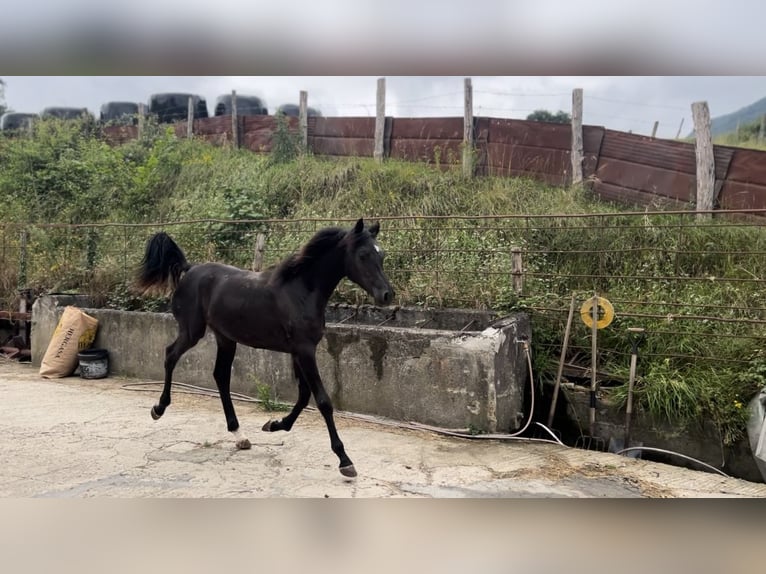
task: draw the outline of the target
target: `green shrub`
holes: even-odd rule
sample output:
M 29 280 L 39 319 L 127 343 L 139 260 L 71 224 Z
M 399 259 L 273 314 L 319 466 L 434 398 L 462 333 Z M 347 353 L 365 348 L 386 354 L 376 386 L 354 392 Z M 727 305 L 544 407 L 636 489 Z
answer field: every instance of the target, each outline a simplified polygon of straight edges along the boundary
M 85 123 L 48 120 L 37 123 L 33 137 L 0 138 L 0 201 L 4 207 L 2 222 L 99 224 L 74 228 L 28 227 L 28 256 L 22 282 L 20 260 L 20 227 L 0 226 L 0 286 L 3 306 L 11 306 L 20 282 L 39 290 L 77 290 L 94 294 L 103 305 L 117 308 L 163 310 L 168 297 L 143 298 L 131 289 L 131 278 L 149 236 L 160 228 L 169 231 L 192 261 L 217 260 L 249 268 L 258 232 L 266 233 L 265 265 L 275 263 L 300 246 L 321 225 L 347 225 L 355 218 L 399 217 L 382 222 L 380 240 L 388 253 L 385 266 L 401 304 L 529 311 L 532 320 L 534 365 L 538 379 L 549 383 L 555 375 L 571 292 L 582 302 L 596 290 L 614 302 L 618 316 L 611 326 L 599 332 L 599 369 L 612 375 L 603 385 L 619 405 L 624 400 L 630 351 L 627 326 L 645 327 L 648 333 L 639 364 L 637 408 L 680 427 L 711 419 L 718 427 L 725 442 L 734 442 L 744 433 L 747 399 L 766 382 L 762 325 L 741 319 L 762 319 L 763 293 L 758 282 L 720 280 L 762 278 L 766 237 L 762 227 L 734 226 L 716 218 L 707 226 L 692 226 L 689 218 L 670 215 L 640 217 L 619 215 L 621 207 L 594 200 L 583 188 L 555 188 L 521 178 L 464 178 L 459 166 L 438 170 L 423 164 L 355 158 L 323 159 L 296 152 L 293 135 L 282 121 L 271 157 L 176 137 L 171 129 L 148 123 L 142 139 L 116 148 L 104 144 Z M 591 334 L 578 319 L 573 327 L 568 361 L 589 367 Z M 511 283 L 511 252 L 515 246 L 524 251 L 524 293 L 515 293 Z M 342 281 L 334 300 L 358 304 L 370 299 L 350 281 Z M 671 315 L 713 315 L 727 321 L 677 319 Z M 141 227 L 112 226 L 109 222 L 152 224 Z M 592 213 L 590 218 L 555 217 L 574 213 Z M 457 214 L 465 219 L 440 219 Z M 292 223 L 273 222 L 284 217 Z

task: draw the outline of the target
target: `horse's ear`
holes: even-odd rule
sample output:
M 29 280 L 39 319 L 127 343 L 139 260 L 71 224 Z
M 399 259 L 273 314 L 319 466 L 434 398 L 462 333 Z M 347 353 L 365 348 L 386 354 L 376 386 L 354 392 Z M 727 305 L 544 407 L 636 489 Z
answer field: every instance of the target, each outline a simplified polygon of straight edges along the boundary
M 363 218 L 360 218 L 356 223 L 354 229 L 353 228 L 354 233 L 358 234 L 362 232 L 364 228 L 364 225 Z
M 376 238 L 379 232 L 380 228 L 380 224 L 381 223 L 377 222 L 376 223 L 371 226 L 370 226 L 368 230 L 372 237 Z

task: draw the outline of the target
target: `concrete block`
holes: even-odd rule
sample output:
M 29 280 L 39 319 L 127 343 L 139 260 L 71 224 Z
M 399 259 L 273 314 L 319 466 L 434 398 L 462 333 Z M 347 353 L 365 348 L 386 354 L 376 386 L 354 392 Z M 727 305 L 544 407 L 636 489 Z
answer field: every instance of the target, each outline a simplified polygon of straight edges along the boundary
M 531 338 L 529 319 L 524 313 L 500 319 L 490 313 L 455 311 L 395 310 L 367 308 L 355 315 L 362 324 L 355 324 L 349 316 L 350 307 L 329 310 L 326 333 L 317 350 L 317 362 L 323 381 L 336 409 L 446 427 L 487 432 L 512 432 L 522 425 L 525 392 L 528 387 L 528 368 L 520 340 Z M 100 320 L 94 347 L 109 349 L 110 374 L 156 380 L 163 380 L 165 348 L 176 338 L 177 326 L 172 314 L 117 311 L 84 307 L 85 311 Z M 258 385 L 268 385 L 278 400 L 292 403 L 298 396 L 290 355 L 239 346 L 232 370 L 232 391 L 256 396 Z M 212 375 L 216 352 L 215 338 L 209 331 L 199 344 L 182 357 L 174 373 L 173 380 L 215 389 Z M 62 299 L 41 296 L 33 307 L 32 340 L 33 365 L 39 364 L 65 305 L 75 303 Z M 482 330 L 463 330 L 418 328 L 410 325 L 423 324 L 426 319 L 432 325 L 478 327 Z

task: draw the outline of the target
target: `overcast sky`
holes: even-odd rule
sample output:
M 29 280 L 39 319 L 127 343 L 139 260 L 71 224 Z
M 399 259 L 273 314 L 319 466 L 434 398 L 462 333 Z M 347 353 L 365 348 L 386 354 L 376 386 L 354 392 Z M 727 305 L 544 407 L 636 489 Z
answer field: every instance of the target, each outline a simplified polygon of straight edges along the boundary
M 684 122 L 683 135 L 691 130 L 691 102 L 707 100 L 713 117 L 729 113 L 766 96 L 766 76 L 653 76 L 595 76 L 573 77 L 551 76 L 472 76 L 475 116 L 523 118 L 536 109 L 571 111 L 571 91 L 578 86 L 584 90 L 584 123 L 637 133 L 650 134 L 655 120 L 660 121 L 658 133 L 659 137 L 675 137 L 682 118 Z M 110 101 L 146 102 L 152 93 L 175 91 L 195 93 L 206 97 L 211 115 L 216 97 L 234 90 L 243 95 L 257 95 L 265 100 L 270 112 L 283 103 L 297 103 L 299 90 L 308 90 L 309 105 L 319 108 L 324 115 L 371 116 L 375 114 L 376 77 L 341 76 L 2 76 L 6 84 L 6 102 L 13 110 L 38 113 L 47 105 L 86 107 L 97 114 L 101 104 Z M 386 78 L 387 97 L 386 114 L 396 116 L 461 116 L 463 112 L 463 77 L 395 76 Z

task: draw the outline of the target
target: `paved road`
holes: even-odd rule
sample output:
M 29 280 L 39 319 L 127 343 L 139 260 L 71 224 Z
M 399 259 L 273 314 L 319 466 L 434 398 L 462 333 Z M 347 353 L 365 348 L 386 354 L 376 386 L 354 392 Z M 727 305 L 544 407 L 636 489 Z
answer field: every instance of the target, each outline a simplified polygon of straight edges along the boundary
M 264 433 L 259 430 L 270 415 L 255 403 L 236 402 L 240 423 L 254 446 L 249 451 L 237 451 L 227 430 L 218 399 L 175 392 L 173 403 L 161 420 L 154 422 L 148 413 L 158 394 L 128 390 L 122 385 L 138 382 L 114 377 L 91 382 L 74 377 L 56 380 L 41 379 L 34 367 L 0 359 L 0 497 L 438 497 L 766 497 L 766 485 L 609 454 L 572 449 L 554 444 L 464 440 L 339 417 L 338 430 L 360 475 L 352 480 L 340 476 L 323 421 L 316 411 L 305 411 L 290 433 Z

